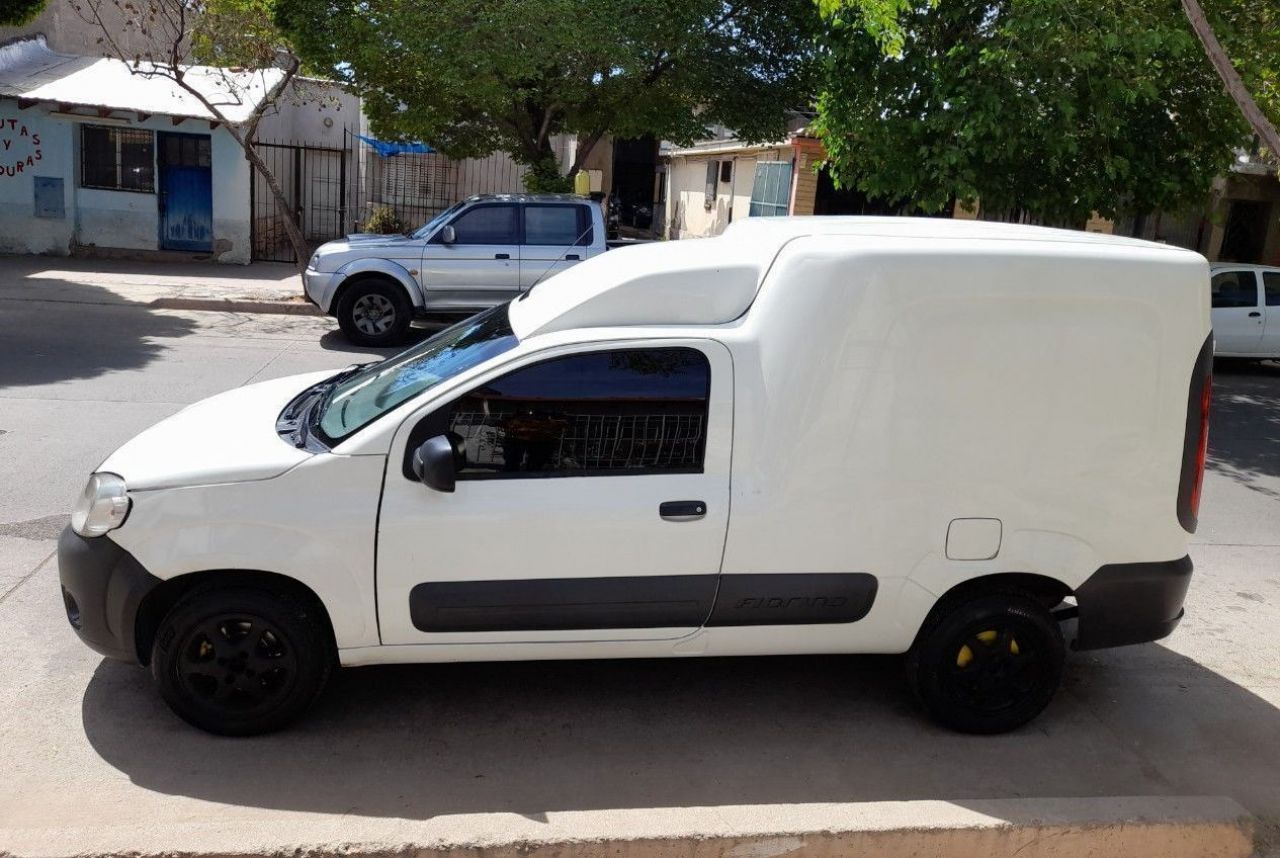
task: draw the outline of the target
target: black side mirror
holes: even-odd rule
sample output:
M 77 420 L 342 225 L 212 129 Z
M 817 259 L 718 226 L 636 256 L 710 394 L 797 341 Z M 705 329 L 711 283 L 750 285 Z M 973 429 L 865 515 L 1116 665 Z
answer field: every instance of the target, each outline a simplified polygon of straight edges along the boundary
M 456 483 L 456 465 L 454 447 L 445 435 L 437 435 L 427 440 L 415 450 L 412 460 L 413 471 L 422 483 L 437 491 L 451 493 L 455 491 Z
M 441 235 L 442 244 L 451 245 L 456 242 L 456 231 L 452 225 L 447 225 L 442 228 Z

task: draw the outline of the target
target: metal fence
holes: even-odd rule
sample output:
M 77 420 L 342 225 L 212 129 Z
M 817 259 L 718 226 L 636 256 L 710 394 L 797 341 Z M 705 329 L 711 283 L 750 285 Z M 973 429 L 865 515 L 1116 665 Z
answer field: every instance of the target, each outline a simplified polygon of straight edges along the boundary
M 391 209 L 406 230 L 412 230 L 461 199 L 481 193 L 512 193 L 522 190 L 526 169 L 501 152 L 479 159 L 453 160 L 439 154 L 400 154 L 383 158 L 364 145 L 347 128 L 342 148 L 329 148 L 284 141 L 260 140 L 254 144 L 286 197 L 282 205 L 257 170 L 251 171 L 251 224 L 253 259 L 295 263 L 295 255 L 284 225 L 286 217 L 299 224 L 309 245 L 313 247 L 351 232 L 357 232 L 375 210 L 384 207 Z
M 570 413 L 538 414 L 497 413 L 490 411 L 456 411 L 451 419 L 451 430 L 459 435 L 468 468 L 495 471 L 677 469 L 696 467 L 704 444 L 704 415 L 699 413 L 683 414 L 610 414 Z

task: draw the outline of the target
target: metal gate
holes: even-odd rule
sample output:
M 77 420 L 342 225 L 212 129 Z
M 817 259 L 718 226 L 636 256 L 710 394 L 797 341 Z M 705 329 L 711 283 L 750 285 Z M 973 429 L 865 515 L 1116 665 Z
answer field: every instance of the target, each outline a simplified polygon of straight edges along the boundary
M 251 171 L 251 238 L 253 259 L 266 261 L 297 262 L 283 222 L 287 217 L 299 225 L 308 244 L 312 248 L 343 235 L 353 226 L 348 220 L 350 196 L 349 178 L 354 175 L 351 146 L 328 148 L 289 143 L 257 141 L 255 147 L 283 191 L 288 205 L 278 200 L 256 168 Z

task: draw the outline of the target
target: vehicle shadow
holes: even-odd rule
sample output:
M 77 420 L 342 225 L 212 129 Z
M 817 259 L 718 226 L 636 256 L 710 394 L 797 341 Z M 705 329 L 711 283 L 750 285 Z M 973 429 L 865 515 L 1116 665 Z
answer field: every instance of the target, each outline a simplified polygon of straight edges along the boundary
M 1280 493 L 1273 488 L 1259 483 L 1259 478 L 1280 477 L 1280 362 L 1248 362 L 1217 359 L 1214 369 L 1214 392 L 1211 416 L 1209 457 L 1207 467 L 1255 491 L 1280 499 Z
M 91 745 L 103 759 L 145 789 L 239 806 L 416 819 L 459 813 L 512 812 L 535 818 L 548 811 L 624 808 L 929 799 L 979 803 L 993 798 L 1189 794 L 1230 794 L 1254 811 L 1274 815 L 1280 807 L 1280 713 L 1273 704 L 1160 645 L 1072 656 L 1062 693 L 1038 721 L 1012 734 L 990 737 L 956 735 L 925 722 L 904 690 L 897 657 L 835 657 L 471 664 L 365 668 L 340 671 L 316 708 L 296 727 L 272 736 L 232 740 L 206 735 L 178 721 L 160 702 L 143 670 L 104 660 L 83 694 L 82 722 Z
M 109 291 L 96 286 L 61 281 L 56 299 L 0 297 L 0 388 L 31 387 L 76 379 L 90 379 L 115 371 L 141 368 L 159 357 L 166 350 L 165 340 L 183 337 L 195 332 L 196 324 L 180 316 L 162 313 L 142 304 L 121 302 Z M 92 305 L 92 313 L 76 312 L 77 305 Z

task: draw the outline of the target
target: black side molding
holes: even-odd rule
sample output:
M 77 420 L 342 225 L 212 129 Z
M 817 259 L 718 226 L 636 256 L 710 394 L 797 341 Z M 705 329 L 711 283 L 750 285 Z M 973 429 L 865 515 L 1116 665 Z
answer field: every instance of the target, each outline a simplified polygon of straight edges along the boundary
M 722 576 L 714 610 L 706 625 L 710 627 L 725 626 L 816 624 L 854 622 L 865 617 L 872 607 L 878 587 L 877 577 L 864 573 L 802 573 L 798 574 L 738 574 Z
M 140 661 L 135 638 L 137 612 L 144 598 L 161 580 L 149 574 L 129 552 L 106 536 L 87 538 L 79 536 L 68 525 L 60 535 L 57 552 L 62 594 L 68 620 L 82 641 L 93 650 L 108 657 L 136 663 Z
M 1171 561 L 1104 565 L 1088 578 L 1075 592 L 1079 610 L 1078 636 L 1073 648 L 1081 650 L 1115 647 L 1157 640 L 1170 634 L 1183 617 L 1183 604 L 1194 568 L 1190 556 Z
M 856 622 L 867 615 L 877 592 L 876 576 L 863 573 L 797 573 L 791 574 L 687 575 L 432 582 L 415 585 L 409 593 L 410 619 L 417 630 L 428 633 L 663 628 L 693 628 L 703 626 L 783 625 Z

